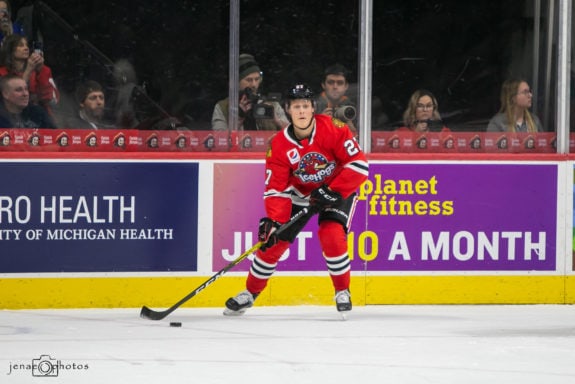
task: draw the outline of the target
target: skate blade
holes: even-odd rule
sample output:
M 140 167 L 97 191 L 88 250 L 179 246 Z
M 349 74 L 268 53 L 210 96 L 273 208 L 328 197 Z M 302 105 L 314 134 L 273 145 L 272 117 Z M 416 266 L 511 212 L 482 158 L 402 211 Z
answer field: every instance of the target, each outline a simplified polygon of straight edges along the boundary
M 223 312 L 223 315 L 226 316 L 235 317 L 243 315 L 246 311 L 246 309 L 241 309 L 237 311 L 232 310 L 227 308 L 225 308 Z

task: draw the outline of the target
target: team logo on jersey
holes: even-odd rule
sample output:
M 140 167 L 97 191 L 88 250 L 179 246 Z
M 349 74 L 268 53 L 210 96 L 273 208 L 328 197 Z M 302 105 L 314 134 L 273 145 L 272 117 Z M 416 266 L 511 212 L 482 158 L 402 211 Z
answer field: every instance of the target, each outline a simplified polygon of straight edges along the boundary
M 336 167 L 335 162 L 329 162 L 323 154 L 312 152 L 304 155 L 294 173 L 303 183 L 320 183 L 333 174 Z
M 291 164 L 295 164 L 300 161 L 300 158 L 298 150 L 296 148 L 289 150 L 287 153 L 288 158 Z

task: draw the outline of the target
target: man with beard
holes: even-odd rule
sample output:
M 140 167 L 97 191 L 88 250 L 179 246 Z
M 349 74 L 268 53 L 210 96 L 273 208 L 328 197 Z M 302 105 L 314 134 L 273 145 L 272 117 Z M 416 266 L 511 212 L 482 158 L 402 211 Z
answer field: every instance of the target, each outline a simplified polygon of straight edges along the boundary
M 77 87 L 76 94 L 76 100 L 79 106 L 77 115 L 70 117 L 64 124 L 66 128 L 91 129 L 108 129 L 116 127 L 104 120 L 105 106 L 105 97 L 102 86 L 96 81 L 89 80 Z
M 229 103 L 229 98 L 221 100 L 215 105 L 212 117 L 212 130 L 221 131 L 231 129 L 243 130 L 276 131 L 286 128 L 289 123 L 284 111 L 278 101 L 268 101 L 260 100 L 260 94 L 263 77 L 260 67 L 251 54 L 241 54 L 239 57 L 239 89 L 240 93 L 239 97 L 238 114 L 239 114 L 238 127 L 231 127 L 228 125 Z

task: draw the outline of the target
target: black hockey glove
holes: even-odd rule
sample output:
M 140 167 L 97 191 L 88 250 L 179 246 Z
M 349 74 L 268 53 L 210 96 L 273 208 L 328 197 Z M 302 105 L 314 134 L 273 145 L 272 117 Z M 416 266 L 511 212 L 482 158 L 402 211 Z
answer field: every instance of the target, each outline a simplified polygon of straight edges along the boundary
M 263 251 L 278 243 L 278 238 L 275 234 L 275 231 L 280 227 L 280 223 L 277 222 L 269 218 L 265 217 L 260 219 L 258 233 L 258 241 L 265 243 L 259 248 Z
M 317 189 L 313 190 L 310 196 L 310 204 L 315 208 L 321 210 L 333 206 L 337 205 L 343 201 L 343 198 L 341 194 L 328 188 L 325 184 Z

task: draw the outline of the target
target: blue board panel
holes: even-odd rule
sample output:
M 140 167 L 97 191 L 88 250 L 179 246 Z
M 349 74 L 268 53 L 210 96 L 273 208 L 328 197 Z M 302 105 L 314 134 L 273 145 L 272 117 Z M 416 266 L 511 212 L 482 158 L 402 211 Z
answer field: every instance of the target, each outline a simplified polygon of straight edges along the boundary
M 155 271 L 197 271 L 197 257 L 198 163 L 139 162 L 135 163 L 95 162 L 0 162 L 0 170 L 4 181 L 0 187 L 0 273 Z

